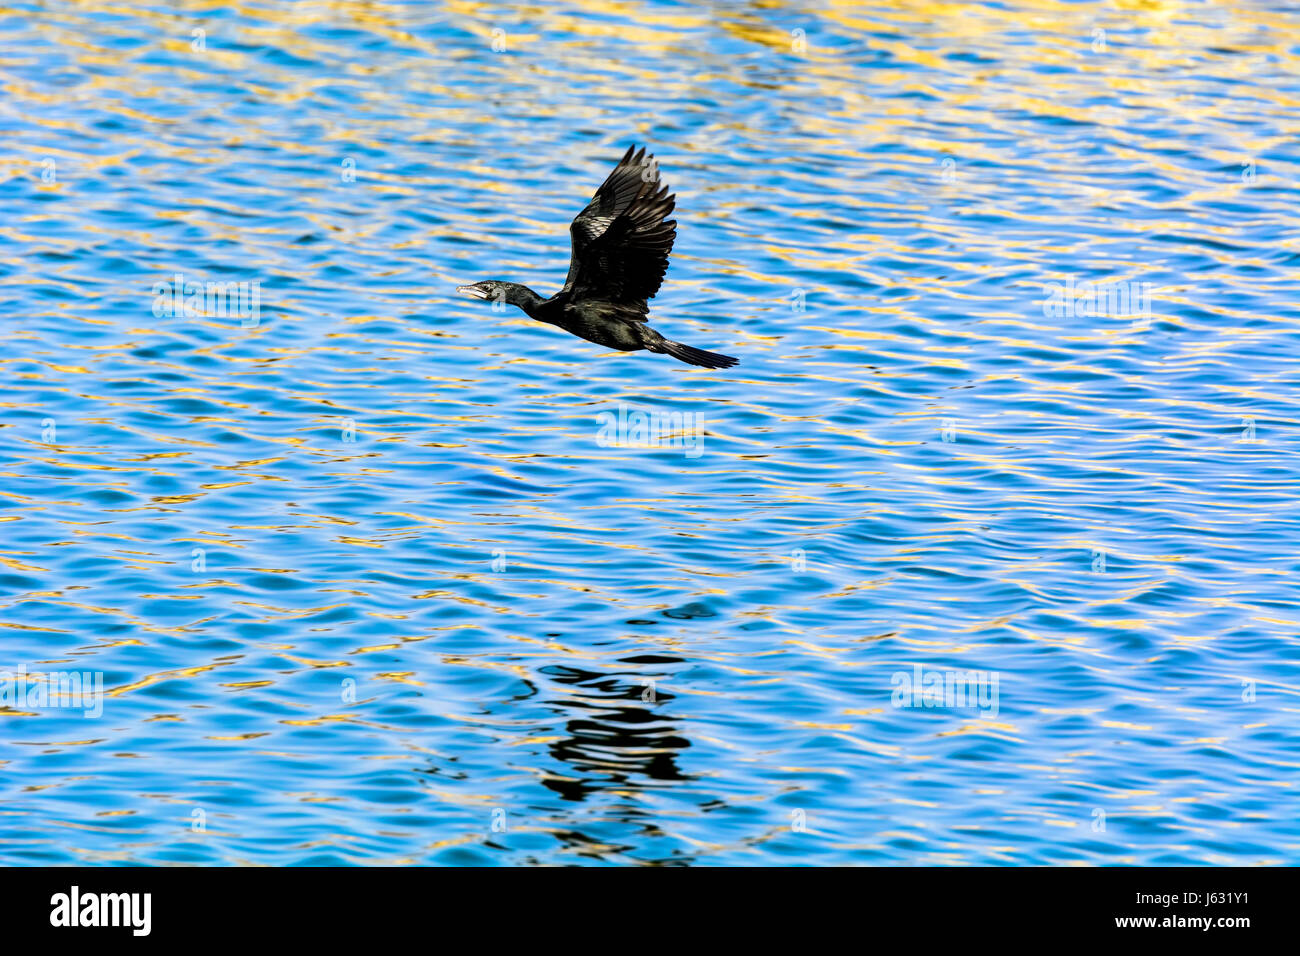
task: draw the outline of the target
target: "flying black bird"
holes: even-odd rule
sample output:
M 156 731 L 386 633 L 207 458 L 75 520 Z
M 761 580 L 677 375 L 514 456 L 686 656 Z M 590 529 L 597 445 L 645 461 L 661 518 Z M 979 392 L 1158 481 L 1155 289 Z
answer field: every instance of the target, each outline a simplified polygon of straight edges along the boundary
M 685 363 L 706 368 L 726 368 L 737 364 L 737 359 L 668 340 L 647 324 L 648 300 L 656 295 L 664 276 L 675 235 L 675 220 L 665 220 L 675 207 L 675 198 L 660 181 L 658 165 L 653 156 L 632 146 L 571 225 L 572 252 L 569 272 L 564 287 L 549 299 L 518 283 L 490 280 L 457 287 L 457 291 L 482 299 L 493 299 L 519 307 L 532 318 L 553 324 L 589 341 L 620 351 L 646 350 L 668 354 Z

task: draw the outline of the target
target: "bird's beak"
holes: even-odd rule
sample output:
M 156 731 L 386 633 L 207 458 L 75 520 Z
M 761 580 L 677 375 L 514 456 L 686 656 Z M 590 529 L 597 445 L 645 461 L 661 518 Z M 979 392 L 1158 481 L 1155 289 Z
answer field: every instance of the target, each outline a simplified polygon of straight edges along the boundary
M 488 298 L 488 294 L 478 286 L 473 284 L 458 286 L 456 291 L 460 293 L 465 294 L 478 299 L 484 299 Z

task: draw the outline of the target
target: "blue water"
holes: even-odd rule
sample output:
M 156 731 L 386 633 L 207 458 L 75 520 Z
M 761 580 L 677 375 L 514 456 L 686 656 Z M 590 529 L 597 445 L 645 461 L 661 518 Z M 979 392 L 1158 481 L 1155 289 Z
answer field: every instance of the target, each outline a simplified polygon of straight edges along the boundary
M 0 714 L 3 799 L 0 862 L 11 864 L 1276 864 L 1300 862 L 1298 447 L 1300 14 L 1280 3 L 684 4 L 550 4 L 19 2 L 0 14 L 0 283 L 5 301 L 0 383 L 0 677 L 99 674 L 104 695 L 78 708 L 11 696 Z M 669 337 L 741 358 L 737 369 L 710 372 L 647 353 L 614 353 L 453 292 L 456 284 L 497 277 L 555 292 L 568 269 L 568 222 L 631 142 L 650 144 L 678 198 L 678 244 L 652 320 Z M 155 285 L 183 281 L 260 283 L 257 319 L 156 307 Z M 690 446 L 641 447 L 601 437 L 602 414 L 678 414 Z M 1149 308 L 1051 308 L 1051 286 L 1105 282 L 1149 292 Z M 908 679 L 978 672 L 984 704 L 899 696 Z

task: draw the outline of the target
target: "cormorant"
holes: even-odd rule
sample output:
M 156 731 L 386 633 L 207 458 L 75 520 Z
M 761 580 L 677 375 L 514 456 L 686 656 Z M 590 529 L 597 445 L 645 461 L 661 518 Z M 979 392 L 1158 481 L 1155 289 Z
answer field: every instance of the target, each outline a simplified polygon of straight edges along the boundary
M 647 300 L 655 296 L 663 280 L 675 234 L 676 221 L 664 219 L 675 207 L 675 198 L 660 181 L 658 165 L 653 156 L 632 146 L 571 225 L 572 249 L 570 269 L 563 289 L 546 299 L 524 285 L 492 279 L 458 287 L 457 291 L 482 299 L 491 299 L 517 306 L 534 319 L 554 324 L 577 336 L 612 349 L 624 351 L 646 350 L 670 355 L 684 363 L 707 368 L 728 368 L 739 360 L 669 340 L 647 325 Z

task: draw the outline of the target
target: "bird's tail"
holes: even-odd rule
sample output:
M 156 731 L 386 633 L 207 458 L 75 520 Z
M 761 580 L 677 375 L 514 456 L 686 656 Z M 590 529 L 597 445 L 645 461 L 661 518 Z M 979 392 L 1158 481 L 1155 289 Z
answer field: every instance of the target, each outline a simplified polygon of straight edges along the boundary
M 652 350 L 670 355 L 682 362 L 692 365 L 711 369 L 732 367 L 738 363 L 738 359 L 733 357 L 696 348 L 676 342 L 664 339 Z

